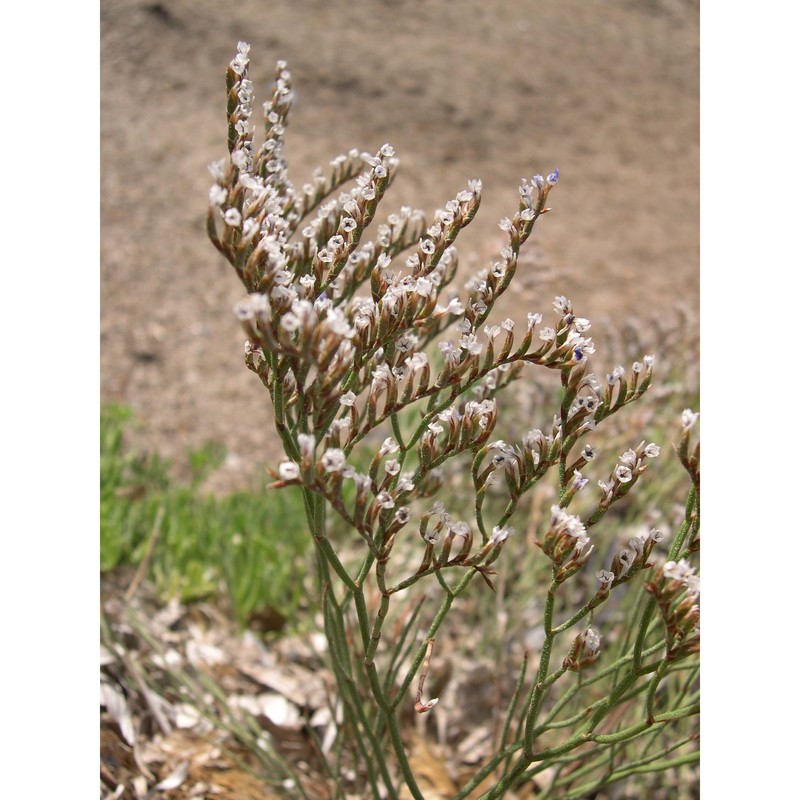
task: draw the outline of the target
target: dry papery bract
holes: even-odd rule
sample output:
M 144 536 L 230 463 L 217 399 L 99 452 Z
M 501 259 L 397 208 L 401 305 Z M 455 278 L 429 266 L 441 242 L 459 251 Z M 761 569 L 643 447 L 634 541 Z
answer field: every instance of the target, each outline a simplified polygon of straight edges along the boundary
M 685 397 L 679 381 L 661 397 L 665 413 L 648 417 L 663 438 L 678 434 L 677 457 L 659 469 L 663 445 L 630 435 L 623 422 L 653 384 L 655 357 L 646 352 L 597 376 L 589 367 L 596 344 L 566 296 L 555 297 L 553 318 L 531 311 L 523 324 L 493 317 L 495 306 L 515 278 L 520 252 L 559 180 L 558 170 L 521 181 L 516 212 L 499 223 L 509 241 L 486 268 L 460 285 L 455 238 L 474 218 L 481 201 L 481 181 L 473 180 L 431 218 L 406 207 L 380 221 L 376 213 L 399 165 L 391 146 L 339 156 L 299 189 L 290 181 L 282 147 L 293 94 L 286 63 L 278 62 L 271 99 L 264 104 L 262 140 L 256 144 L 248 45 L 241 42 L 227 72 L 229 158 L 212 165 L 207 232 L 246 288 L 235 310 L 247 337 L 243 359 L 268 391 L 286 458 L 272 470 L 273 488 L 302 493 L 315 566 L 309 585 L 309 614 L 318 628 L 316 655 L 325 706 L 289 696 L 291 718 L 312 744 L 313 756 L 288 753 L 258 695 L 234 702 L 221 685 L 209 702 L 250 719 L 234 737 L 261 741 L 261 757 L 286 773 L 276 790 L 293 797 L 587 797 L 619 782 L 663 798 L 696 780 L 698 695 L 699 593 L 693 562 L 699 546 L 699 448 L 693 439 L 696 415 L 675 405 Z M 556 377 L 554 391 L 538 391 L 534 407 L 515 413 L 507 387 L 546 384 L 535 377 L 543 371 Z M 423 754 L 432 752 L 444 778 L 433 786 Z M 671 491 L 648 495 L 646 472 Z M 623 329 L 620 348 L 637 337 Z

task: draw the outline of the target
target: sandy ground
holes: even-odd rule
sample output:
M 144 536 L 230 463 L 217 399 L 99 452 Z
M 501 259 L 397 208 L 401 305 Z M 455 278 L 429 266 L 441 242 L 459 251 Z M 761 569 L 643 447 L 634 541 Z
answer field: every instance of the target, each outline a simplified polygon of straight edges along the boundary
M 697 0 L 347 0 L 242 0 L 234 5 L 210 0 L 103 0 L 101 81 L 102 277 L 102 399 L 132 405 L 141 424 L 140 442 L 180 461 L 187 448 L 215 439 L 231 453 L 217 478 L 219 488 L 250 482 L 274 452 L 267 396 L 242 363 L 243 336 L 230 310 L 243 293 L 234 274 L 205 238 L 204 213 L 210 178 L 206 164 L 225 155 L 224 71 L 240 39 L 251 42 L 251 72 L 260 106 L 277 58 L 288 60 L 297 97 L 286 148 L 294 181 L 303 183 L 314 167 L 353 147 L 374 151 L 388 140 L 401 158 L 401 173 L 383 205 L 387 214 L 403 203 L 433 212 L 475 176 L 485 183 L 481 213 L 458 243 L 464 269 L 483 267 L 503 243 L 497 220 L 515 211 L 519 178 L 559 167 L 563 179 L 550 197 L 554 212 L 541 220 L 512 313 L 522 318 L 527 310 L 549 311 L 553 295 L 567 293 L 580 315 L 593 319 L 671 315 L 676 302 L 697 309 L 699 291 L 699 25 Z

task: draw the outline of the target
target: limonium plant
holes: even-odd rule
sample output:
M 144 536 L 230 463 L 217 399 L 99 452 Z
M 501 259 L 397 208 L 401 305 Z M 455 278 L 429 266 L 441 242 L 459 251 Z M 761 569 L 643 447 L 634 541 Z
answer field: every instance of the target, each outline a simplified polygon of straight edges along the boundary
M 514 281 L 520 252 L 559 182 L 558 169 L 520 182 L 517 211 L 499 223 L 508 240 L 490 266 L 458 288 L 455 238 L 473 220 L 481 201 L 481 181 L 472 180 L 429 219 L 407 206 L 377 222 L 377 211 L 399 165 L 388 143 L 372 154 L 351 150 L 298 189 L 289 179 L 283 145 L 293 94 L 286 63 L 278 62 L 271 97 L 263 106 L 263 138 L 254 141 L 254 89 L 249 77 L 249 45 L 241 43 L 227 70 L 228 158 L 213 165 L 206 229 L 213 243 L 234 268 L 247 293 L 234 310 L 246 334 L 244 361 L 268 391 L 285 457 L 273 471 L 273 486 L 299 488 L 316 557 L 318 597 L 330 669 L 335 677 L 337 741 L 324 746 L 335 797 L 424 798 L 409 756 L 408 714 L 435 714 L 436 698 L 425 699 L 424 686 L 440 630 L 464 593 L 492 590 L 510 543 L 525 544 L 512 526 L 537 484 L 552 481 L 555 502 L 531 542 L 549 565 L 549 581 L 541 586 L 543 636 L 538 652 L 525 653 L 511 686 L 493 751 L 459 787 L 454 797 L 500 798 L 550 769 L 550 787 L 571 786 L 558 797 L 588 796 L 595 787 L 632 773 L 664 770 L 697 761 L 697 750 L 668 758 L 696 734 L 661 745 L 660 732 L 698 714 L 699 588 L 693 560 L 699 547 L 699 446 L 691 440 L 698 415 L 684 411 L 676 451 L 689 477 L 685 513 L 670 540 L 654 528 L 609 551 L 619 518 L 611 511 L 635 487 L 661 447 L 644 441 L 620 454 L 609 473 L 591 475 L 605 421 L 641 399 L 653 380 L 654 356 L 599 378 L 590 371 L 590 325 L 563 295 L 555 299 L 553 321 L 534 311 L 520 327 L 511 319 L 493 321 L 494 306 Z M 556 374 L 561 388 L 542 428 L 523 431 L 512 442 L 494 438 L 503 390 L 532 371 Z M 447 508 L 448 467 L 469 474 L 469 505 Z M 612 633 L 603 629 L 603 607 L 624 610 Z M 637 760 L 614 760 L 634 740 L 644 741 Z M 306 777 L 287 782 L 286 793 L 305 796 Z M 386 635 L 389 618 L 399 621 L 401 634 Z M 636 584 L 637 603 L 618 602 Z

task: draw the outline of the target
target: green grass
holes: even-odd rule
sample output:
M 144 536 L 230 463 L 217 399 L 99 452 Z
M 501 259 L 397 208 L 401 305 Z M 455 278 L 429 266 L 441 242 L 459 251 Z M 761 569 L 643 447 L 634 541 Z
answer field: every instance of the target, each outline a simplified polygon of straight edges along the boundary
M 291 617 L 305 595 L 304 582 L 308 572 L 306 556 L 311 545 L 300 496 L 295 490 L 237 493 L 222 497 L 200 493 L 198 488 L 207 474 L 222 463 L 224 451 L 212 443 L 188 455 L 193 474 L 189 483 L 177 483 L 169 474 L 169 463 L 154 453 L 138 453 L 127 443 L 125 432 L 133 423 L 130 410 L 110 404 L 101 410 L 101 572 L 123 565 L 138 566 L 152 545 L 147 572 L 163 599 L 177 597 L 184 601 L 211 597 L 228 606 L 241 626 L 257 614 L 276 621 Z

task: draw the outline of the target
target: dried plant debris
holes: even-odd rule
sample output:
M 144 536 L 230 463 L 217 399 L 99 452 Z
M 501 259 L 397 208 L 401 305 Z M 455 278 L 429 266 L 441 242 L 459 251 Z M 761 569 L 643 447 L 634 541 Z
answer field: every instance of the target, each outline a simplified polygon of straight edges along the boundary
M 295 796 L 298 782 L 309 798 L 326 798 L 330 795 L 321 754 L 328 755 L 333 742 L 337 716 L 334 679 L 321 665 L 324 639 L 318 634 L 277 639 L 267 643 L 251 631 L 238 632 L 232 622 L 209 604 L 184 605 L 174 600 L 161 606 L 153 589 L 145 581 L 127 605 L 122 601 L 126 573 L 120 571 L 103 576 L 103 626 L 100 653 L 101 716 L 101 797 L 106 798 L 260 798 Z M 408 714 L 418 722 L 411 753 L 431 797 L 453 796 L 452 786 L 490 752 L 497 732 L 491 709 L 498 692 L 488 664 L 455 656 L 455 644 L 444 639 L 429 679 L 431 690 L 448 700 L 433 716 L 423 718 L 413 713 L 413 698 L 409 697 Z

